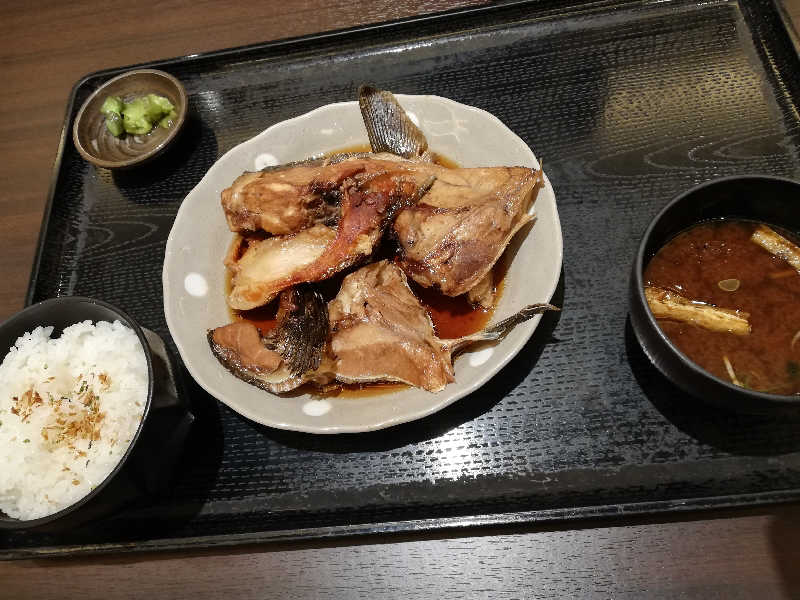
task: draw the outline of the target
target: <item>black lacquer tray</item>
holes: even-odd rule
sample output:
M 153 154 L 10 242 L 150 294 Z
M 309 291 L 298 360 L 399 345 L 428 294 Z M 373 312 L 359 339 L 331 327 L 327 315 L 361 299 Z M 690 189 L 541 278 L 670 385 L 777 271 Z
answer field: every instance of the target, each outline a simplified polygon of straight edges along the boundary
M 682 510 L 800 499 L 800 418 L 743 417 L 705 408 L 673 387 L 652 368 L 636 344 L 627 320 L 626 285 L 638 240 L 649 220 L 671 197 L 697 183 L 722 175 L 758 173 L 800 178 L 800 62 L 781 10 L 768 0 L 669 2 L 520 2 L 150 64 L 178 76 L 189 94 L 190 117 L 178 145 L 146 169 L 111 173 L 83 162 L 67 135 L 80 104 L 98 85 L 123 69 L 94 74 L 79 82 L 71 99 L 27 301 L 68 294 L 98 297 L 117 305 L 171 342 L 162 311 L 161 267 L 166 238 L 181 200 L 221 154 L 276 122 L 330 102 L 354 99 L 357 86 L 364 81 L 401 93 L 432 93 L 484 108 L 498 116 L 541 156 L 556 192 L 564 235 L 564 270 L 555 302 L 564 306 L 561 316 L 547 315 L 526 348 L 489 385 L 434 416 L 385 431 L 356 435 L 316 436 L 269 429 L 245 420 L 207 395 L 183 372 L 197 422 L 172 489 L 163 497 L 138 501 L 113 517 L 68 534 L 0 533 L 0 557 L 221 545 L 267 540 Z

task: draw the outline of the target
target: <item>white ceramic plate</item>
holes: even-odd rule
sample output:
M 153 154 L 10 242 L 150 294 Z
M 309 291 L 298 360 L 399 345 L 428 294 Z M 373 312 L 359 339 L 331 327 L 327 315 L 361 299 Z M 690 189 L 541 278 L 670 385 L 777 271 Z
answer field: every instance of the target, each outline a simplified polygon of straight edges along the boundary
M 212 356 L 206 340 L 207 330 L 231 322 L 225 299 L 225 274 L 222 261 L 232 238 L 220 204 L 220 194 L 239 174 L 369 142 L 356 101 L 327 105 L 278 124 L 230 150 L 216 162 L 181 204 L 167 243 L 163 271 L 165 313 L 168 326 L 188 371 L 204 389 L 234 410 L 253 421 L 277 428 L 316 433 L 364 432 L 418 419 L 437 411 L 482 386 L 521 350 L 534 331 L 541 316 L 519 325 L 495 346 L 461 354 L 455 361 L 456 381 L 437 394 L 414 388 L 371 397 L 318 399 L 311 396 L 281 397 L 256 388 L 234 377 Z M 538 168 L 539 164 L 529 147 L 497 118 L 480 109 L 435 96 L 397 95 L 398 100 L 425 133 L 431 149 L 464 167 L 516 165 Z M 546 176 L 533 205 L 537 218 L 532 228 L 523 228 L 508 248 L 516 254 L 506 275 L 504 292 L 492 320 L 499 321 L 529 304 L 550 301 L 559 279 L 562 261 L 562 238 L 554 192 Z

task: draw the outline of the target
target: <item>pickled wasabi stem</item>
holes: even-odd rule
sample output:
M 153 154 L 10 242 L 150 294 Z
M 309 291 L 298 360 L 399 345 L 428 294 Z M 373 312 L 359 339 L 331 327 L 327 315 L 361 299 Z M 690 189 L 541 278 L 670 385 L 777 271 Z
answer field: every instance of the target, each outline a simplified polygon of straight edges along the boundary
M 106 126 L 113 135 L 118 136 L 127 133 L 140 135 L 149 133 L 156 125 L 166 128 L 170 127 L 177 115 L 173 105 L 167 98 L 151 93 L 136 98 L 129 102 L 123 102 L 118 96 L 111 96 L 106 99 L 101 107 L 100 112 L 106 115 Z
M 110 96 L 105 99 L 100 109 L 100 112 L 106 115 L 109 115 L 109 113 L 114 113 L 119 114 L 123 112 L 124 105 L 120 97 L 116 96 Z
M 130 102 L 125 103 L 123 111 L 123 124 L 126 132 L 136 134 L 145 134 L 150 132 L 153 128 L 155 124 L 160 122 L 164 117 L 168 115 L 174 110 L 174 106 L 165 98 L 151 93 L 135 99 Z
M 110 110 L 106 115 L 106 119 L 105 124 L 110 133 L 116 137 L 122 136 L 124 132 L 123 121 L 121 114 Z
M 658 319 L 668 319 L 693 324 L 711 331 L 731 333 L 737 335 L 747 335 L 752 331 L 748 321 L 749 313 L 732 309 L 719 308 L 705 303 L 690 300 L 671 290 L 654 286 L 647 286 L 644 290 L 648 304 L 654 316 Z
M 750 240 L 759 245 L 775 256 L 786 261 L 796 270 L 800 273 L 800 248 L 782 236 L 766 225 L 760 224 L 753 233 Z
M 122 114 L 124 104 L 120 97 L 116 96 L 110 96 L 105 99 L 99 111 L 106 116 L 105 124 L 113 136 L 118 137 L 124 133 Z

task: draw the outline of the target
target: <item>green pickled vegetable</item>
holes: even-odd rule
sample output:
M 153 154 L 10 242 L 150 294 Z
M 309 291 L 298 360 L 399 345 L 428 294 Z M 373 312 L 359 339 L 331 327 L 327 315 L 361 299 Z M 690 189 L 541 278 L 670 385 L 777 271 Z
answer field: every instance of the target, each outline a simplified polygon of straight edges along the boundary
M 149 94 L 136 98 L 129 102 L 124 102 L 118 97 L 111 96 L 106 99 L 101 108 L 101 112 L 106 115 L 106 126 L 113 135 L 119 136 L 125 133 L 137 135 L 147 134 L 157 125 L 168 129 L 177 115 L 172 104 L 167 98 L 150 93 Z
M 119 112 L 109 112 L 106 116 L 106 126 L 110 133 L 116 137 L 123 135 L 124 131 L 123 122 L 123 118 Z
M 153 107 L 146 97 L 141 97 L 125 104 L 123 112 L 123 123 L 125 131 L 132 134 L 145 134 L 150 132 L 153 126 L 152 119 L 154 114 L 160 114 L 160 109 Z
M 115 96 L 111 96 L 106 98 L 103 104 L 100 109 L 100 112 L 106 115 L 110 113 L 114 113 L 118 114 L 122 113 L 123 109 L 123 103 L 120 97 Z
M 150 103 L 160 108 L 162 116 L 168 113 L 174 109 L 174 107 L 170 101 L 167 98 L 150 93 L 147 97 Z

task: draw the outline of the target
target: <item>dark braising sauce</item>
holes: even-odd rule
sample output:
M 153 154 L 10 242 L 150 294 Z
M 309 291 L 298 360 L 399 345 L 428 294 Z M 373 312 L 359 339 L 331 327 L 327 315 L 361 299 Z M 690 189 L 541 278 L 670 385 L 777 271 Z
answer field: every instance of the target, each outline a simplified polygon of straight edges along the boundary
M 441 340 L 461 337 L 483 330 L 493 314 L 493 309 L 476 308 L 470 305 L 465 296 L 453 298 L 445 296 L 433 289 L 426 289 L 409 280 L 412 290 L 429 312 L 437 335 Z M 406 389 L 408 385 L 395 383 L 371 383 L 362 385 L 355 384 L 351 385 L 335 384 L 331 390 L 321 391 L 311 386 L 302 386 L 297 392 L 306 392 L 321 396 L 351 397 L 355 398 L 387 394 Z M 262 307 L 246 311 L 230 310 L 232 320 L 245 320 L 254 324 L 265 334 L 276 326 L 277 299 Z M 346 273 L 340 273 L 330 279 L 316 284 L 327 302 L 336 296 Z M 504 280 L 508 267 L 503 256 L 497 263 L 492 270 L 496 292 L 495 306 L 502 293 Z M 369 152 L 369 145 L 357 145 L 326 154 L 328 156 L 345 153 Z M 389 244 L 385 244 L 377 253 L 377 258 L 392 258 L 395 249 Z M 434 162 L 449 168 L 458 168 L 457 164 L 446 158 L 434 154 Z M 230 276 L 226 276 L 226 297 L 230 294 L 231 288 Z
M 432 320 L 437 337 L 441 339 L 452 339 L 466 336 L 484 329 L 494 312 L 494 308 L 488 309 L 472 306 L 467 300 L 466 294 L 455 298 L 446 296 L 431 288 L 424 288 L 409 279 L 410 286 L 415 295 L 426 308 Z M 504 254 L 494 266 L 492 270 L 493 281 L 495 292 L 495 307 L 502 294 L 508 265 Z
M 493 311 L 473 307 L 467 300 L 465 295 L 453 298 L 445 296 L 437 291 L 430 288 L 424 288 L 411 282 L 413 292 L 426 308 L 433 322 L 436 335 L 441 339 L 450 339 L 462 337 L 484 329 Z
M 700 224 L 680 234 L 661 249 L 647 266 L 644 274 L 645 284 L 668 288 L 691 300 L 704 302 L 721 308 L 736 309 L 749 313 L 750 335 L 740 335 L 710 331 L 691 324 L 659 318 L 660 327 L 679 349 L 698 365 L 724 381 L 732 381 L 723 357 L 727 357 L 740 385 L 759 391 L 785 395 L 800 394 L 800 338 L 797 333 L 800 329 L 800 274 L 786 261 L 776 257 L 749 239 L 758 224 L 752 222 L 731 220 L 719 220 Z M 739 280 L 739 287 L 734 291 L 725 291 L 718 283 L 729 279 Z M 797 245 L 798 239 L 784 230 L 772 228 Z

